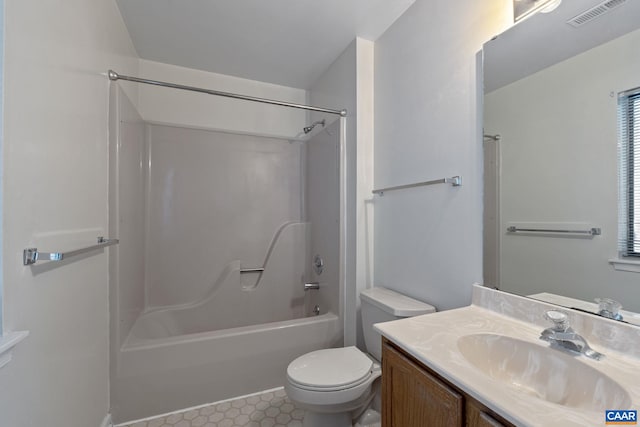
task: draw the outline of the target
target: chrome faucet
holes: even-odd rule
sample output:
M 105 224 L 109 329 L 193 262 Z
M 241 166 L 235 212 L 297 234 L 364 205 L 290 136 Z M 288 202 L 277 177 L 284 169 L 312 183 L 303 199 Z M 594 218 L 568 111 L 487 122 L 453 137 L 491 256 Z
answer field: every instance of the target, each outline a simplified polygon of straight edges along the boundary
M 316 290 L 320 288 L 320 283 L 318 282 L 307 282 L 309 283 L 304 283 L 304 289 L 305 291 L 312 290 Z
M 540 339 L 547 341 L 551 344 L 551 347 L 569 351 L 574 353 L 581 354 L 595 360 L 600 360 L 604 355 L 590 348 L 585 339 L 574 331 L 570 326 L 567 314 L 561 311 L 555 310 L 550 310 L 545 313 L 545 319 L 549 320 L 554 323 L 554 326 L 546 329 L 541 333 Z

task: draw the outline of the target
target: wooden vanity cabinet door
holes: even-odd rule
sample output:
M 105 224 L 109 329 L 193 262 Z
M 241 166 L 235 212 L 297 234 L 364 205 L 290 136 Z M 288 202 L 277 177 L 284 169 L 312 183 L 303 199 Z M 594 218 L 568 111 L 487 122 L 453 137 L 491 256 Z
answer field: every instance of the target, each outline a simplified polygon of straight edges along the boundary
M 464 399 L 460 394 L 421 368 L 389 345 L 384 342 L 382 362 L 383 366 L 382 385 L 383 391 L 382 414 L 382 427 L 463 427 L 463 411 Z
M 506 425 L 500 422 L 488 413 L 478 406 L 475 402 L 468 398 L 466 408 L 466 427 L 506 427 Z

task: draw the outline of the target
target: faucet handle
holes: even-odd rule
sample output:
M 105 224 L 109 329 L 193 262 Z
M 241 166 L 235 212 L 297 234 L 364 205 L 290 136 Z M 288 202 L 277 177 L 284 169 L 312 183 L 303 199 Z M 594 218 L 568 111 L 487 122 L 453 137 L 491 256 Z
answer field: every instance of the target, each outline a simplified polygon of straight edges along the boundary
M 598 314 L 604 317 L 616 320 L 623 320 L 623 317 L 619 311 L 622 307 L 621 303 L 615 300 L 608 298 L 595 298 L 595 302 L 599 304 L 598 310 Z
M 554 330 L 561 332 L 566 332 L 569 328 L 569 321 L 568 316 L 565 312 L 557 310 L 549 310 L 545 312 L 544 318 L 554 323 Z

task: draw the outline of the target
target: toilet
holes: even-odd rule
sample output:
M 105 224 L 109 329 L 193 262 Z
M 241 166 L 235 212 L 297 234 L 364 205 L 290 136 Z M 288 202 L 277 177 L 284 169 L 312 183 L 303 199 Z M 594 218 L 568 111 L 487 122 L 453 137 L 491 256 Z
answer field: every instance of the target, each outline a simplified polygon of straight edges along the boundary
M 306 410 L 303 427 L 351 427 L 354 418 L 364 411 L 375 396 L 374 383 L 381 375 L 381 335 L 373 329 L 373 324 L 435 312 L 435 307 L 382 287 L 375 287 L 361 292 L 361 313 L 367 355 L 354 346 L 319 350 L 302 355 L 290 363 L 287 369 L 287 380 L 285 390 L 290 400 L 298 407 Z

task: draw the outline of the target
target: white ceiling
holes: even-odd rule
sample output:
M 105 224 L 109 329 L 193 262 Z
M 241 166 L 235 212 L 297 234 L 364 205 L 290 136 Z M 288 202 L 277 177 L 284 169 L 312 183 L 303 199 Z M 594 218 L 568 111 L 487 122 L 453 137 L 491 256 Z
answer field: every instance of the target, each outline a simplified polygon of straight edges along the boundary
M 534 15 L 499 35 L 496 39 L 486 43 L 484 47 L 484 84 L 485 94 L 557 63 L 632 31 L 640 28 L 640 0 L 627 0 L 619 6 L 577 28 L 565 22 L 603 2 L 603 0 L 563 0 L 559 7 L 551 13 Z
M 357 36 L 370 40 L 376 39 L 416 0 L 168 0 L 116 0 L 135 47 L 141 58 L 171 64 L 298 88 L 308 89 L 322 73 Z

